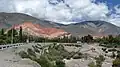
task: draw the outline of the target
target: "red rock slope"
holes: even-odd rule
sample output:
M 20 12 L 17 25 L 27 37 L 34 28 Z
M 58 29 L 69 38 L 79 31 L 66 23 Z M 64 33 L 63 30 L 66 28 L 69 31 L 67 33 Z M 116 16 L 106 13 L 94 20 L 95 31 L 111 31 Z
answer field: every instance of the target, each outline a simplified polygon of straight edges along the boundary
M 26 22 L 24 23 L 19 25 L 15 25 L 11 28 L 13 28 L 17 30 L 21 29 L 19 28 L 22 27 L 24 33 L 28 33 L 26 34 L 30 35 L 43 37 L 52 38 L 66 36 L 71 35 L 63 30 L 54 28 L 46 28 L 42 27 L 38 24 L 34 24 L 31 22 Z

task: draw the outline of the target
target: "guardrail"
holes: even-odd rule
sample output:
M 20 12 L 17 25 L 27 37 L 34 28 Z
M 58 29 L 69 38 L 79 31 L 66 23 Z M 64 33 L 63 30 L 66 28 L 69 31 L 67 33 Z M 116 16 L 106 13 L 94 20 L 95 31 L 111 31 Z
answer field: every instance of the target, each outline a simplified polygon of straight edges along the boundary
M 49 45 L 54 43 L 17 43 L 15 44 L 10 44 L 4 45 L 0 45 L 0 50 L 8 49 L 9 48 L 22 46 L 26 44 L 44 44 L 44 46 L 49 44 Z M 56 43 L 59 45 L 60 44 L 67 45 L 71 45 L 71 44 L 74 46 L 79 44 L 73 43 Z M 73 44 L 74 44 L 75 45 L 73 45 Z
M 23 43 L 18 43 L 14 44 L 10 44 L 4 45 L 0 45 L 0 50 L 6 49 L 14 47 L 18 47 L 24 45 Z

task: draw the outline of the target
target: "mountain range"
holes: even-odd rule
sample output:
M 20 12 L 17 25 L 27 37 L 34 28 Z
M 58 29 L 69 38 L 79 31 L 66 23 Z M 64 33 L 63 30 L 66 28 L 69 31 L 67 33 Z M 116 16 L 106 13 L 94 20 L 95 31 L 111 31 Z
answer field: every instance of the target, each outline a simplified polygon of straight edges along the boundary
M 112 35 L 116 35 L 120 34 L 120 27 L 114 25 L 108 22 L 98 20 L 96 21 L 86 21 L 78 23 L 66 25 L 67 26 L 62 26 L 61 28 L 69 32 L 74 35 L 84 36 L 90 34 L 94 36 L 101 36 Z
M 82 36 L 90 34 L 94 36 L 100 36 L 111 35 L 109 34 L 115 35 L 120 34 L 120 27 L 117 26 L 105 21 L 95 20 L 97 21 L 85 21 L 72 24 L 68 24 L 68 25 L 61 24 L 46 20 L 42 19 L 39 19 L 25 14 L 19 13 L 0 13 L 0 28 L 7 28 L 7 29 L 15 26 L 15 28 L 18 28 L 19 26 L 23 26 L 23 27 L 25 30 L 25 32 L 27 28 L 28 29 L 32 30 L 32 32 L 30 31 L 26 31 L 33 34 L 34 36 L 35 34 L 45 37 L 55 37 L 59 36 L 63 35 L 62 36 L 70 33 L 71 34 L 74 36 Z M 40 31 L 41 30 L 43 31 Z

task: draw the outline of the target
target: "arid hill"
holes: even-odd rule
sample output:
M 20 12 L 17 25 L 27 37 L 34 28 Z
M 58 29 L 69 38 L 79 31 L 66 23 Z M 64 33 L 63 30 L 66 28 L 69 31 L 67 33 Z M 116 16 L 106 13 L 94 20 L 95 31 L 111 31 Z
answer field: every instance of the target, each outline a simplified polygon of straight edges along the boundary
M 19 28 L 22 27 L 23 31 L 25 34 L 34 36 L 43 37 L 51 38 L 60 37 L 68 35 L 71 35 L 69 33 L 61 29 L 52 28 L 48 27 L 50 28 L 46 27 L 42 27 L 40 24 L 29 22 L 24 22 L 24 23 L 12 26 L 10 29 L 13 28 L 17 30 L 21 29 Z M 9 30 L 9 29 L 8 28 L 8 30 Z

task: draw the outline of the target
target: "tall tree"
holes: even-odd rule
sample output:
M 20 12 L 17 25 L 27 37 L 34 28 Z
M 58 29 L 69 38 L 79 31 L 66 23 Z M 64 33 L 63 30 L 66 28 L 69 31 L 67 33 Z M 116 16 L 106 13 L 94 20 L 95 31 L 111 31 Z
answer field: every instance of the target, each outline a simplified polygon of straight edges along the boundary
M 4 29 L 2 27 L 0 34 L 3 35 L 4 35 Z
M 20 27 L 19 34 L 19 41 L 22 42 L 22 38 L 23 36 L 22 31 L 22 27 Z
M 16 30 L 13 28 L 7 32 L 7 37 L 10 37 L 11 39 L 11 43 L 14 43 L 14 40 L 17 40 L 14 38 L 16 38 L 18 34 L 17 30 Z
M 17 34 L 18 35 L 17 29 L 16 31 L 13 27 L 12 29 L 7 32 L 7 36 L 9 36 L 13 35 L 14 38 Z
M 82 43 L 83 42 L 85 42 L 89 43 L 93 41 L 93 37 L 90 35 L 88 35 L 81 38 Z

